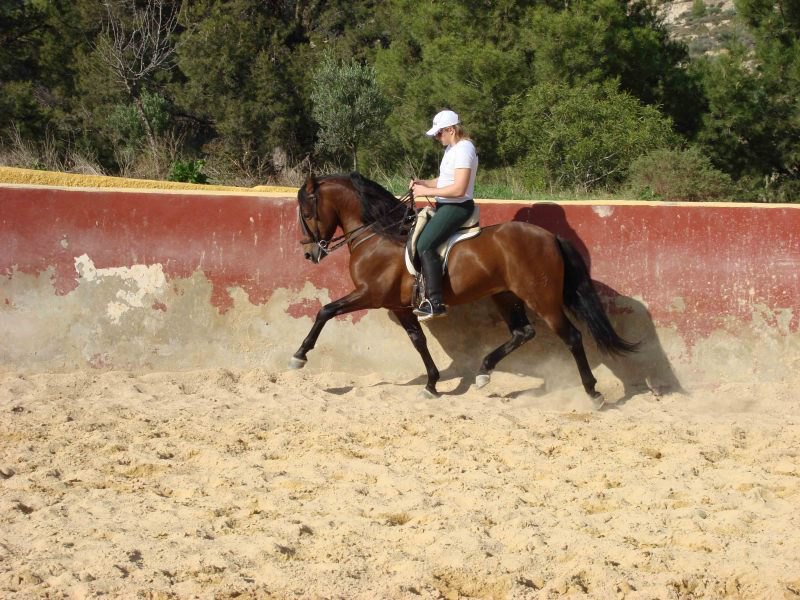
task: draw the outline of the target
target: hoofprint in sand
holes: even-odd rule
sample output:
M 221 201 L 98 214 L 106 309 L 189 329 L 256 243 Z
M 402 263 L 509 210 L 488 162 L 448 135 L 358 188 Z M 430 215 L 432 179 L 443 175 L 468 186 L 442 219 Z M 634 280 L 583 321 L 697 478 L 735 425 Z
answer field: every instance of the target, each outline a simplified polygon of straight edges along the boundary
M 0 595 L 4 598 L 110 597 L 115 598 L 549 598 L 561 596 L 604 598 L 792 598 L 800 596 L 800 406 L 795 380 L 766 385 L 725 384 L 658 398 L 647 392 L 629 398 L 611 397 L 603 411 L 593 411 L 581 388 L 548 392 L 541 380 L 497 372 L 489 386 L 477 392 L 461 377 L 441 382 L 442 398 L 420 399 L 418 383 L 332 373 L 211 370 L 161 373 L 0 374 Z

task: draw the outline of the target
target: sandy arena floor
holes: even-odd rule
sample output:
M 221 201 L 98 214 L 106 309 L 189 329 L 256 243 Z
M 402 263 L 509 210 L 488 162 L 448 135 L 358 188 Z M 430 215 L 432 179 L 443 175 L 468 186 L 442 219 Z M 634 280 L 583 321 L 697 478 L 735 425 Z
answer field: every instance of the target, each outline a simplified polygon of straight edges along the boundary
M 0 375 L 0 598 L 342 598 L 346 599 L 521 598 L 800 598 L 800 404 L 789 381 L 769 386 L 726 385 L 658 398 L 647 392 L 594 413 L 579 389 L 547 393 L 540 380 L 497 373 L 488 389 L 474 391 L 458 378 L 442 382 L 440 400 L 420 399 L 417 384 L 332 373 L 215 370 L 173 373 L 84 372 L 71 374 Z

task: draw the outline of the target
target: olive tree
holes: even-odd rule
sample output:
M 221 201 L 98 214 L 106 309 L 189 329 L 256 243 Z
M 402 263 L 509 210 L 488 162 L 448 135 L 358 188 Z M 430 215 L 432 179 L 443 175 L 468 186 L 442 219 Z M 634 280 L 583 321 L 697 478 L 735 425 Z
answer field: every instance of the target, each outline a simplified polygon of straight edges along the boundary
M 330 54 L 326 54 L 320 66 L 315 73 L 311 96 L 313 117 L 320 127 L 318 135 L 318 148 L 336 153 L 343 152 L 352 157 L 353 170 L 358 170 L 358 149 L 370 135 L 379 135 L 379 130 L 389 111 L 388 103 L 378 86 L 373 68 L 353 60 L 347 61 L 339 61 Z

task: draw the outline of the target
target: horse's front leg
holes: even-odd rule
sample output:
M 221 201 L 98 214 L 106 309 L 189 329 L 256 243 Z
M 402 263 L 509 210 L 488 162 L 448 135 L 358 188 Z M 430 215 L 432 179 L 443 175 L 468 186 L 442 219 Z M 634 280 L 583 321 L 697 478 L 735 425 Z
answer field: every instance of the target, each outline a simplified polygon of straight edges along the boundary
M 426 337 L 416 315 L 409 309 L 401 309 L 392 311 L 397 317 L 409 336 L 414 346 L 419 353 L 423 360 L 427 373 L 428 380 L 425 389 L 425 394 L 431 398 L 440 396 L 436 390 L 436 385 L 440 377 L 439 372 L 428 350 Z
M 300 369 L 304 367 L 307 362 L 307 353 L 314 348 L 316 342 L 323 328 L 328 321 L 335 316 L 366 308 L 372 308 L 365 301 L 366 294 L 364 290 L 357 289 L 340 299 L 325 305 L 321 308 L 309 333 L 306 337 L 297 351 L 290 360 L 289 367 L 295 369 Z

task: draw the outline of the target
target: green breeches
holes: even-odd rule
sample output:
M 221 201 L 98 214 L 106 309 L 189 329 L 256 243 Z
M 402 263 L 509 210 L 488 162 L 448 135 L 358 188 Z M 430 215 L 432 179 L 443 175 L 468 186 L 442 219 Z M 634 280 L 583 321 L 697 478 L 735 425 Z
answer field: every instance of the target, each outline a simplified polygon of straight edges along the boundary
M 469 200 L 461 203 L 437 203 L 437 208 L 435 213 L 423 230 L 417 242 L 416 250 L 420 256 L 427 250 L 435 249 L 444 242 L 464 224 L 474 211 L 474 200 Z

